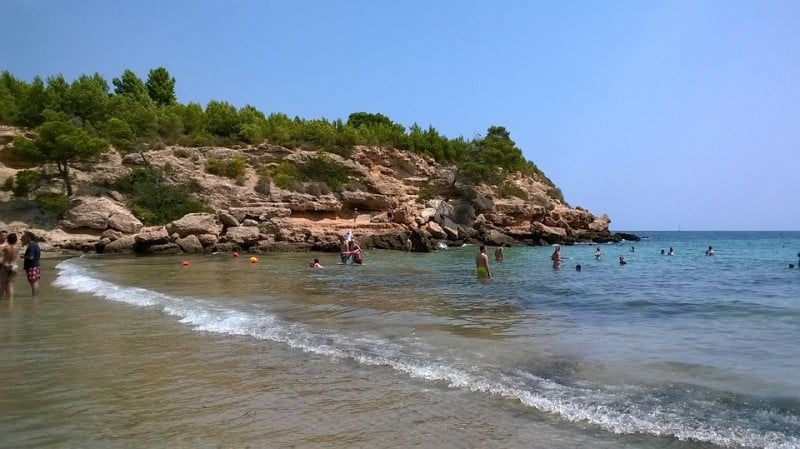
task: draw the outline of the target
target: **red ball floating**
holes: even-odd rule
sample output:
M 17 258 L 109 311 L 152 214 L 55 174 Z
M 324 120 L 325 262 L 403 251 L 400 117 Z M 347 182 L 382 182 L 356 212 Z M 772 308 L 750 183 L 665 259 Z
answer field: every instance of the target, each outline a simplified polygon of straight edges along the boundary
M 239 253 L 235 251 L 232 254 L 233 257 L 239 257 Z
M 182 264 L 182 266 L 186 267 L 190 266 L 190 262 L 188 261 L 183 261 Z

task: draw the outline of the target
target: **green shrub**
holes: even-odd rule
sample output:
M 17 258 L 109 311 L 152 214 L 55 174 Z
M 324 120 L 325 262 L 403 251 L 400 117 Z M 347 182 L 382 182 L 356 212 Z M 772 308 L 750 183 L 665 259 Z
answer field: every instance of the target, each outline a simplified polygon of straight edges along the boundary
M 44 193 L 37 196 L 36 201 L 39 206 L 46 211 L 60 215 L 66 211 L 68 206 L 68 199 L 65 194 L 55 193 Z
M 190 157 L 193 153 L 193 150 L 191 150 L 187 148 L 182 147 L 178 147 L 173 149 L 173 155 L 180 158 L 186 158 Z
M 5 191 L 12 191 L 12 190 L 14 186 L 14 176 L 6 178 L 0 190 Z
M 12 190 L 13 195 L 17 197 L 26 197 L 41 186 L 42 180 L 41 174 L 37 171 L 31 170 L 22 170 L 16 173 Z
M 528 196 L 525 191 L 515 184 L 507 181 L 500 186 L 497 190 L 498 197 L 505 198 L 516 197 L 524 200 L 528 200 Z
M 214 139 L 212 135 L 205 131 L 203 131 L 194 136 L 192 142 L 192 146 L 197 147 L 203 147 L 212 145 Z
M 180 218 L 189 213 L 200 212 L 204 209 L 202 203 L 189 193 L 186 187 L 167 184 L 162 174 L 152 169 L 136 169 L 127 176 L 116 182 L 114 187 L 121 192 L 129 195 L 129 207 L 134 215 L 147 225 L 162 225 Z
M 207 160 L 205 167 L 206 171 L 209 173 L 220 176 L 224 176 L 233 179 L 242 178 L 246 172 L 246 161 L 241 157 L 238 156 L 231 159 L 225 160 L 224 161 L 217 158 L 212 157 Z
M 302 175 L 297 164 L 290 162 L 283 162 L 272 169 L 271 178 L 276 185 L 284 189 L 290 189 L 294 183 L 301 180 Z
M 337 189 L 348 180 L 347 173 L 343 167 L 331 159 L 322 152 L 318 152 L 316 157 L 310 160 L 301 166 L 301 170 L 304 180 L 313 181 L 319 181 L 324 182 L 334 189 Z
M 423 201 L 423 202 L 434 198 L 438 196 L 438 189 L 431 187 L 422 187 L 419 192 L 418 195 L 419 200 Z

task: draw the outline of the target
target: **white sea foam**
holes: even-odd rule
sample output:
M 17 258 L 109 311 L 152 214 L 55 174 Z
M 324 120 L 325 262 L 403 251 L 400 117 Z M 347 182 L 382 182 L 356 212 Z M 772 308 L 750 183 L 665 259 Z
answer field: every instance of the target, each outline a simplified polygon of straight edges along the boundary
M 506 372 L 499 367 L 481 366 L 453 357 L 438 357 L 421 342 L 405 341 L 401 344 L 366 335 L 352 337 L 334 333 L 323 333 L 298 323 L 291 323 L 265 312 L 254 313 L 223 307 L 210 300 L 176 297 L 137 287 L 125 287 L 93 277 L 91 270 L 72 260 L 58 264 L 59 275 L 54 284 L 60 287 L 140 307 L 160 307 L 163 312 L 200 331 L 249 336 L 281 343 L 303 351 L 337 359 L 349 359 L 369 366 L 387 366 L 414 378 L 445 383 L 452 388 L 464 389 L 513 400 L 540 411 L 551 413 L 569 421 L 589 423 L 618 434 L 646 433 L 651 435 L 711 443 L 722 446 L 762 447 L 773 449 L 800 448 L 800 439 L 777 432 L 752 430 L 746 423 L 737 422 L 735 416 L 726 421 L 705 421 L 701 412 L 689 409 L 688 405 L 655 398 L 643 388 L 632 386 L 617 387 L 586 385 L 567 385 L 523 371 Z

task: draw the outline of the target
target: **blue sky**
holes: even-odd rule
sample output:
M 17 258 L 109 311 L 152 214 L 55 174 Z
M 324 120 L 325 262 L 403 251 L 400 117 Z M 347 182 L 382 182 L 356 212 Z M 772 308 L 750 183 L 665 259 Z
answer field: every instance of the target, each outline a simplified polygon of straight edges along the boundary
M 800 2 L 794 1 L 495 1 L 242 1 L 4 0 L 0 44 L 0 67 L 25 80 L 62 73 L 68 80 L 84 73 L 98 72 L 110 81 L 128 68 L 145 78 L 149 69 L 164 65 L 177 80 L 176 91 L 180 102 L 226 100 L 239 107 L 249 103 L 266 113 L 281 112 L 306 118 L 344 118 L 356 111 L 383 113 L 403 125 L 431 125 L 447 137 L 482 135 L 490 125 L 506 126 L 518 147 L 560 187 L 569 203 L 612 218 L 611 230 L 799 230 L 800 219 Z

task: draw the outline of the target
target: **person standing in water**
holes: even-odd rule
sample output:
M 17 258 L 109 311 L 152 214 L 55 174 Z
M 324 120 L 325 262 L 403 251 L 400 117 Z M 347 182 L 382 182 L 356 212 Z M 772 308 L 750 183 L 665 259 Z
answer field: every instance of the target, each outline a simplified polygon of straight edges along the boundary
M 502 245 L 501 247 L 496 248 L 494 253 L 496 262 L 497 261 L 502 261 L 504 258 L 503 249 Z
M 626 265 L 627 263 L 623 256 L 619 256 L 619 264 L 622 265 Z
M 601 258 L 602 254 L 602 252 L 600 248 L 598 246 L 597 248 L 594 255 L 597 260 L 599 260 Z
M 560 252 L 560 245 L 556 245 L 553 254 L 551 255 L 552 265 L 554 269 L 559 269 L 562 263 L 562 258 Z
M 480 245 L 479 249 L 479 253 L 476 257 L 476 271 L 479 278 L 491 278 L 491 272 L 489 267 L 488 258 L 485 245 Z
M 714 256 L 715 254 L 715 253 L 712 246 L 709 246 L 707 250 L 706 251 L 706 256 Z
M 32 296 L 37 296 L 39 292 L 39 284 L 41 276 L 40 261 L 41 251 L 34 234 L 30 232 L 25 232 L 23 235 L 23 243 L 27 244 L 24 256 L 24 266 L 30 286 L 31 286 Z
M 0 265 L 0 297 L 8 296 L 9 301 L 13 300 L 14 292 L 13 282 L 18 271 L 17 260 L 19 257 L 20 249 L 17 243 L 17 235 L 14 233 L 9 233 L 5 243 L 0 251 L 2 258 L 2 263 Z

